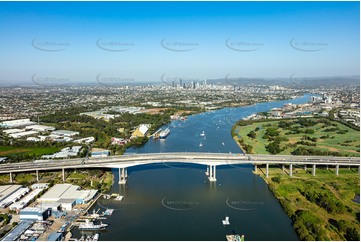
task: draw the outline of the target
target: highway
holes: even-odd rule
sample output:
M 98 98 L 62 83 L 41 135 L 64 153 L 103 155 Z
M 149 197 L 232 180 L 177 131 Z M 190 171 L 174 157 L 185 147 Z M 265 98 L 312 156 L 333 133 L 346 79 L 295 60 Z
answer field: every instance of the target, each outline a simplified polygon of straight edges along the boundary
M 83 158 L 39 161 L 30 162 L 12 163 L 0 164 L 0 173 L 21 172 L 25 172 L 45 170 L 76 169 L 74 168 L 124 168 L 141 165 L 156 163 L 166 163 L 171 162 L 200 164 L 207 165 L 226 165 L 249 164 L 279 164 L 312 165 L 324 165 L 355 166 L 360 167 L 360 157 L 337 157 L 315 156 L 302 156 L 280 155 L 250 155 L 227 153 L 202 153 L 198 152 L 186 153 L 177 153 L 160 153 L 138 154 L 102 157 L 97 158 L 91 157 L 87 159 Z

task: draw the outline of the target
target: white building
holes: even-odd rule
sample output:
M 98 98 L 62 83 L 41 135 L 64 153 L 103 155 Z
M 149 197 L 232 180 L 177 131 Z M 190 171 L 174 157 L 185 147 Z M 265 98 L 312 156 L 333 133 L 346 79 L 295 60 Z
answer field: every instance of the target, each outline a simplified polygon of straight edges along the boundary
M 10 137 L 15 138 L 15 139 L 24 137 L 37 134 L 39 133 L 36 131 L 24 131 L 26 132 L 14 133 L 9 135 Z
M 31 185 L 31 189 L 47 189 L 49 187 L 49 183 L 36 183 Z
M 82 143 L 89 144 L 95 141 L 95 138 L 93 137 L 86 137 L 88 138 L 77 139 L 79 140 L 74 140 L 75 143 L 80 143 L 80 144 Z
M 16 202 L 9 206 L 11 210 L 18 210 L 23 208 L 27 205 L 28 205 L 31 200 L 32 200 L 44 190 L 42 189 L 35 189 L 28 194 L 17 202 Z
M 32 207 L 28 207 L 23 209 L 20 211 L 20 220 L 37 220 L 41 221 L 46 220 L 50 215 L 51 217 L 51 210 L 47 208 Z
M 83 204 L 87 203 L 92 199 L 94 198 L 98 191 L 96 190 L 80 190 L 80 187 L 78 186 L 73 185 L 69 184 L 56 184 L 51 188 L 42 196 L 37 200 L 40 202 L 57 202 L 62 203 L 60 202 L 68 203 L 68 205 L 63 205 L 66 206 L 64 207 L 69 206 L 70 200 L 76 201 L 75 202 L 75 204 Z M 66 200 L 61 200 L 64 199 Z
M 25 129 L 27 130 L 31 130 L 35 131 L 44 132 L 54 131 L 55 129 L 56 128 L 52 126 L 38 125 L 29 125 L 31 126 L 26 126 Z
M 39 138 L 33 137 L 29 137 L 25 140 L 27 141 L 34 142 L 38 142 L 41 140 Z
M 53 131 L 52 134 L 55 135 L 61 136 L 64 137 L 72 137 L 80 134 L 78 133 L 80 132 L 65 130 L 55 130 L 57 131 Z
M 23 132 L 26 130 L 24 129 L 8 129 L 3 131 L 4 133 L 9 135 L 10 134 Z
M 19 120 L 4 121 L 0 123 L 0 127 L 4 128 L 8 128 L 21 127 L 23 126 L 35 124 L 36 123 L 29 120 L 31 119 L 17 119 Z

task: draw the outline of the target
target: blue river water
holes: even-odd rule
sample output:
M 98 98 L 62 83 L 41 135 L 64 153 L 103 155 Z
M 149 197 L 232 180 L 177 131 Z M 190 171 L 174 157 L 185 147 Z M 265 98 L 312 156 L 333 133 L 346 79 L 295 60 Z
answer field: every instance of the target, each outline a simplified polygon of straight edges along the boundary
M 165 163 L 132 167 L 128 168 L 128 180 L 126 186 L 118 184 L 118 170 L 114 170 L 115 182 L 111 192 L 119 193 L 125 197 L 122 202 L 100 199 L 94 209 L 114 208 L 114 214 L 104 221 L 109 224 L 107 231 L 100 233 L 100 240 L 186 240 L 219 241 L 226 240 L 226 234 L 236 233 L 245 235 L 245 240 L 298 240 L 291 221 L 284 212 L 278 201 L 269 190 L 266 183 L 259 177 L 253 174 L 251 165 L 236 166 L 226 165 L 217 167 L 217 181 L 211 184 L 205 175 L 206 167 L 201 165 Z M 242 153 L 231 136 L 231 129 L 235 122 L 254 113 L 267 111 L 273 108 L 280 107 L 289 102 L 296 104 L 306 103 L 311 95 L 305 95 L 301 97 L 290 100 L 255 104 L 251 106 L 235 108 L 227 108 L 190 116 L 186 121 L 173 121 L 168 125 L 172 131 L 165 140 L 149 140 L 144 146 L 127 149 L 127 153 L 186 152 L 201 152 Z M 229 216 L 230 225 L 224 227 L 222 220 Z M 205 136 L 200 135 L 204 130 Z

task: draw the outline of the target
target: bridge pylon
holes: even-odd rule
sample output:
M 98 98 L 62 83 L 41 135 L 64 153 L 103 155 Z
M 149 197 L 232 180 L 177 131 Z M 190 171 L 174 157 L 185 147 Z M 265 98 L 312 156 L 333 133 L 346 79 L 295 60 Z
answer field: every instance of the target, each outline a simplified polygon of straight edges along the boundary
M 207 171 L 205 172 L 210 182 L 215 182 L 217 180 L 216 177 L 216 165 L 210 165 L 208 166 L 207 167 Z
M 128 175 L 127 172 L 127 168 L 119 168 L 119 180 L 118 184 L 126 184 L 127 179 Z

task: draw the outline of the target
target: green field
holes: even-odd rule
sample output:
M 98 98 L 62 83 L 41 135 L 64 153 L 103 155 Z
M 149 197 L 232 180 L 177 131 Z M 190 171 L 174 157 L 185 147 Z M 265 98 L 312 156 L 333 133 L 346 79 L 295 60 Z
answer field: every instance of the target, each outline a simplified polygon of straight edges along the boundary
M 360 156 L 360 132 L 335 121 L 331 121 L 325 118 L 307 118 L 309 119 L 276 120 L 260 122 L 252 122 L 254 123 L 239 121 L 234 129 L 233 135 L 238 144 L 243 143 L 252 147 L 247 153 L 264 154 L 287 154 L 306 155 L 310 153 L 310 155 L 328 155 L 351 156 Z M 266 148 L 271 143 L 278 148 L 270 150 Z M 254 132 L 253 135 L 249 133 Z M 313 150 L 309 152 L 306 150 Z
M 32 155 L 39 156 L 43 155 L 52 154 L 60 150 L 56 147 L 20 147 L 4 146 L 0 146 L 0 156 L 8 156 L 13 154 Z
M 328 170 L 325 168 L 317 169 L 315 177 L 310 174 L 310 170 L 306 172 L 301 168 L 294 169 L 292 178 L 288 176 L 287 171 L 283 172 L 278 166 L 272 166 L 269 171 L 269 178 L 265 178 L 265 167 L 261 168 L 258 173 L 263 177 L 268 184 L 270 189 L 280 202 L 288 216 L 293 220 L 294 227 L 301 240 L 358 240 L 360 228 L 359 227 L 360 205 L 352 201 L 355 195 L 359 193 L 360 188 L 359 181 L 359 174 L 357 169 L 350 169 L 344 168 L 340 170 L 339 176 L 335 175 L 334 168 Z

